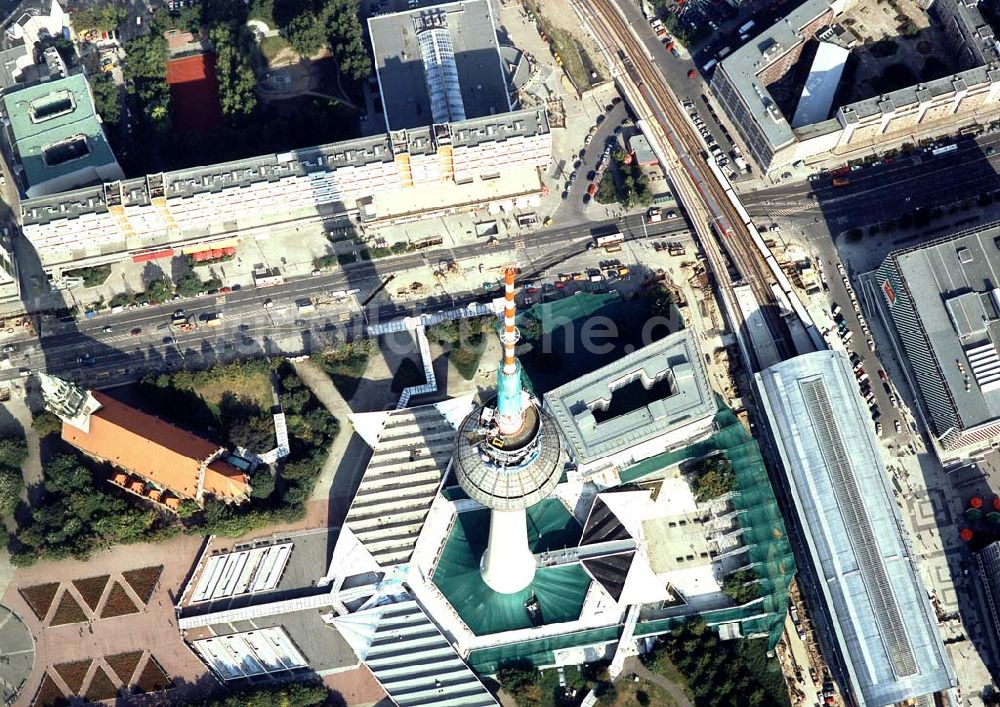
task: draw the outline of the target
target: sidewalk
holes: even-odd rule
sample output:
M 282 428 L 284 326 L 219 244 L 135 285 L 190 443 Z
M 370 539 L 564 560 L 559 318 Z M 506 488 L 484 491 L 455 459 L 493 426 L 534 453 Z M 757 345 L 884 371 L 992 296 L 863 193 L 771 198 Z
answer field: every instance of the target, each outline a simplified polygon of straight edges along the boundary
M 309 500 L 317 501 L 329 498 L 336 477 L 341 466 L 356 460 L 349 459 L 345 454 L 355 434 L 349 422 L 350 408 L 329 377 L 310 360 L 306 359 L 292 362 L 296 372 L 305 384 L 329 412 L 337 418 L 341 430 L 328 450 L 329 454 Z
M 624 664 L 623 673 L 627 675 L 633 673 L 646 680 L 666 690 L 679 707 L 693 707 L 692 703 L 685 693 L 681 686 L 668 680 L 664 677 L 648 670 L 641 662 L 638 658 L 633 656 L 627 659 Z

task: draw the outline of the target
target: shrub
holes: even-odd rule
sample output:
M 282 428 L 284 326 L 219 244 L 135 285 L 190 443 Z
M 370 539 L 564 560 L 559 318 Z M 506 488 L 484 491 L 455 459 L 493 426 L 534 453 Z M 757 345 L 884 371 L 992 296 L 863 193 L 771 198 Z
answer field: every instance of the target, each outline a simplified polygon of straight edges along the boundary
M 541 702 L 541 691 L 540 687 L 541 675 L 537 669 L 527 664 L 515 663 L 500 666 L 497 673 L 497 679 L 504 691 L 513 697 L 518 705 L 532 705 Z
M 112 269 L 110 265 L 104 265 L 68 271 L 64 274 L 68 277 L 79 277 L 83 278 L 84 287 L 92 287 L 99 286 L 105 283 L 110 275 Z M 114 91 L 117 93 L 117 86 Z
M 756 582 L 757 574 L 751 569 L 735 571 L 724 578 L 722 590 L 735 604 L 742 605 L 759 598 L 760 594 L 759 586 Z
M 691 487 L 697 502 L 703 502 L 719 497 L 737 490 L 736 478 L 728 459 L 721 455 L 716 455 L 705 459 L 694 469 Z

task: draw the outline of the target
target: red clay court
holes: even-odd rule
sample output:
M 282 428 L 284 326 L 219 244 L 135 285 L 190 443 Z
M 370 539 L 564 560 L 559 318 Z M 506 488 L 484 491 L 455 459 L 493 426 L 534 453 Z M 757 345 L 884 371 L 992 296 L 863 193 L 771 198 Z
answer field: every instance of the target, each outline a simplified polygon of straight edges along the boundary
M 167 71 L 166 80 L 170 88 L 174 122 L 176 129 L 183 132 L 200 131 L 219 126 L 223 120 L 219 102 L 218 85 L 215 72 L 215 57 L 211 54 L 200 54 L 167 61 Z

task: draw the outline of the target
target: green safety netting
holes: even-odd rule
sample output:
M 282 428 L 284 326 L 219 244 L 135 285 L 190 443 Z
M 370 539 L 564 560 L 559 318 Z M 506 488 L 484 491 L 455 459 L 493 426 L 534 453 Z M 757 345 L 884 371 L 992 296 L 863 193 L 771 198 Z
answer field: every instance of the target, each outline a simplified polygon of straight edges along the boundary
M 535 319 L 540 323 L 544 334 L 550 334 L 556 329 L 567 324 L 589 317 L 609 305 L 621 302 L 619 295 L 615 292 L 604 294 L 584 293 L 549 302 L 539 303 L 522 312 L 519 316 L 527 316 Z
M 471 651 L 467 662 L 480 674 L 495 674 L 500 664 L 517 661 L 526 661 L 535 666 L 550 666 L 554 664 L 554 651 L 560 649 L 602 645 L 617 640 L 620 634 L 620 626 L 613 626 L 603 628 L 574 632 L 557 636 Z
M 738 492 L 732 500 L 740 524 L 744 531 L 742 538 L 748 549 L 746 555 L 747 565 L 755 569 L 762 598 L 746 605 L 702 613 L 702 618 L 711 626 L 739 621 L 743 636 L 767 634 L 772 649 L 781 637 L 788 603 L 788 588 L 796 569 L 785 527 L 757 444 L 732 412 L 720 402 L 716 420 L 716 431 L 709 439 L 675 451 L 658 455 L 623 470 L 621 476 L 623 482 L 631 482 L 652 476 L 686 459 L 693 459 L 717 451 L 722 452 L 730 462 L 737 480 Z M 674 618 L 640 622 L 635 632 L 639 636 L 652 635 L 665 632 L 684 619 Z
M 483 582 L 480 572 L 480 559 L 487 546 L 490 515 L 488 509 L 458 513 L 432 579 L 474 634 L 483 635 L 532 627 L 531 619 L 524 605 L 532 595 L 537 599 L 544 623 L 549 624 L 578 619 L 591 579 L 579 564 L 539 568 L 529 588 L 513 594 L 497 594 Z M 528 541 L 534 553 L 574 546 L 579 542 L 581 527 L 559 500 L 550 498 L 528 509 Z

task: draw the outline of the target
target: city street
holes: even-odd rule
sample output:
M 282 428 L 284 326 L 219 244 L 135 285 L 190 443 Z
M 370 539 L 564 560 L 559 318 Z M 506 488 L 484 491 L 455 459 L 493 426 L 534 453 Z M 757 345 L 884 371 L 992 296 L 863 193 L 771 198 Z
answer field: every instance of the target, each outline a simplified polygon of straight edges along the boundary
M 351 264 L 334 272 L 302 277 L 271 287 L 242 289 L 224 294 L 186 299 L 68 322 L 49 318 L 40 323 L 41 340 L 24 339 L 11 343 L 11 368 L 0 371 L 0 381 L 15 381 L 37 370 L 86 379 L 97 387 L 129 382 L 149 372 L 182 366 L 196 368 L 247 356 L 304 353 L 362 334 L 363 325 L 430 309 L 450 308 L 492 298 L 483 290 L 439 288 L 437 292 L 417 300 L 394 304 L 390 293 L 396 287 L 379 288 L 389 276 L 404 280 L 404 273 L 443 260 L 474 261 L 467 265 L 481 282 L 495 281 L 495 273 L 475 268 L 485 260 L 504 260 L 505 255 L 522 267 L 522 281 L 536 280 L 570 257 L 586 253 L 594 235 L 622 230 L 628 239 L 676 236 L 687 229 L 682 218 L 647 227 L 641 215 L 587 225 L 543 230 L 511 238 L 492 250 L 482 243 Z M 195 330 L 184 332 L 171 325 L 172 313 L 179 308 L 199 324 Z M 330 305 L 302 313 L 296 304 L 307 298 L 331 299 Z M 206 320 L 217 313 L 223 315 L 219 326 L 206 326 Z M 594 250 L 594 266 L 603 256 L 603 250 Z M 628 247 L 618 258 L 630 259 Z M 359 305 L 370 297 L 363 311 Z M 631 260 L 642 262 L 641 254 Z
M 1000 155 L 996 152 L 1000 144 L 1000 133 L 987 133 L 977 138 L 963 138 L 957 141 L 957 151 L 935 157 L 926 149 L 896 156 L 877 165 L 863 167 L 844 175 L 850 184 L 835 187 L 829 174 L 817 175 L 810 181 L 742 193 L 741 198 L 752 216 L 790 224 L 810 239 L 818 239 L 899 216 L 920 207 L 926 209 L 976 197 L 983 192 L 992 192 L 1000 187 Z
M 637 37 L 660 73 L 679 101 L 691 100 L 702 114 L 703 119 L 722 150 L 727 153 L 733 149 L 733 144 L 726 138 L 719 125 L 709 116 L 703 96 L 710 96 L 707 81 L 697 70 L 691 58 L 683 54 L 676 58 L 666 49 L 664 44 L 654 33 L 640 11 L 637 5 L 628 2 L 619 4 L 619 8 L 630 23 Z M 696 69 L 695 78 L 688 78 L 688 74 L 691 69 Z M 717 111 L 721 119 L 725 119 L 721 111 Z M 733 131 L 729 129 L 730 135 L 734 135 Z

